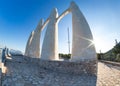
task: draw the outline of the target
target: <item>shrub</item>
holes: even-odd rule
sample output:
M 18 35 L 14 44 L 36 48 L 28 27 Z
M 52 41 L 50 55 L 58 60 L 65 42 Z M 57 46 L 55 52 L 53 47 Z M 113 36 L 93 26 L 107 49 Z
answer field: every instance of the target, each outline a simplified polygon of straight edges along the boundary
M 71 54 L 61 54 L 60 52 L 59 57 L 63 59 L 68 60 L 71 58 Z
M 114 59 L 118 62 L 120 62 L 120 54 L 117 54 L 116 59 Z

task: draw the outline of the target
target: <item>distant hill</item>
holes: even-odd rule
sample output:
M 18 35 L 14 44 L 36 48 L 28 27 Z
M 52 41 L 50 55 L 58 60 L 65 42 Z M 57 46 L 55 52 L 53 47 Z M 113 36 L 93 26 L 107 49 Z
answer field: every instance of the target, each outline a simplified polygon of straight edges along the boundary
M 23 53 L 22 52 L 18 50 L 10 49 L 9 52 L 11 55 L 23 55 Z
M 4 47 L 6 48 L 0 48 L 0 55 L 2 55 L 2 50 L 5 49 L 6 55 L 9 56 L 19 55 L 23 55 L 23 53 L 19 50 L 11 49 Z
M 107 52 L 103 54 L 103 58 L 104 60 L 108 60 L 113 61 L 115 58 L 115 54 L 113 53 L 113 49 L 115 48 L 113 48 Z

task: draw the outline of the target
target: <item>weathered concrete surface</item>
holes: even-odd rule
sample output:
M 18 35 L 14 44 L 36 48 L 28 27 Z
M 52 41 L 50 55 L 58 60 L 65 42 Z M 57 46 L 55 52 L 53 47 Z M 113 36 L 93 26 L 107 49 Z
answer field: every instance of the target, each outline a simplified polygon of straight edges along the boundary
M 25 55 L 29 57 L 35 58 L 39 58 L 40 56 L 40 39 L 41 31 L 43 23 L 43 20 L 41 19 L 37 27 L 34 31 L 31 32 L 33 33 L 31 33 L 26 46 Z
M 96 79 L 97 79 L 96 75 L 90 73 L 93 71 L 90 72 L 86 72 L 89 70 L 93 70 L 89 68 L 90 63 L 88 63 L 89 65 L 82 63 L 67 62 L 49 61 L 44 60 L 42 61 L 39 60 L 34 58 L 22 57 L 13 57 L 12 60 L 6 60 L 6 64 L 7 70 L 6 75 L 5 73 L 2 79 L 2 86 L 8 85 L 13 86 L 80 86 L 78 85 L 85 86 L 96 86 Z M 84 69 L 88 67 L 88 70 L 86 70 Z M 94 64 L 93 62 L 92 64 Z
M 48 60 L 58 60 L 58 25 L 57 21 L 58 13 L 56 8 L 54 8 L 51 13 L 49 17 L 49 21 L 45 35 L 42 48 L 41 55 L 41 59 Z
M 56 63 L 52 64 L 53 61 L 48 61 L 48 63 L 47 65 L 47 61 L 46 61 L 42 63 L 38 64 L 39 60 L 34 58 L 24 57 L 13 57 L 13 59 L 11 60 L 7 60 L 6 63 L 7 71 L 4 75 L 3 73 L 2 82 L 2 86 L 120 86 L 120 67 L 118 66 L 114 66 L 109 64 L 98 62 L 98 70 L 97 77 L 93 75 L 85 74 L 74 74 L 78 71 L 76 67 L 78 67 L 79 64 L 75 65 L 71 64 L 72 65 L 67 65 L 67 63 L 63 64 L 66 65 L 65 68 L 72 68 L 72 67 L 77 71 L 72 71 L 75 73 L 69 72 L 66 71 L 69 69 L 65 69 L 63 70 L 62 62 L 54 62 Z M 49 66 L 48 65 L 49 63 L 51 65 Z M 48 67 L 45 67 L 45 65 L 48 66 Z M 52 66 L 55 65 L 55 67 Z M 58 70 L 57 68 L 58 66 Z M 96 82 L 97 80 L 97 84 Z M 52 67 L 54 68 L 51 68 Z M 64 71 L 61 71 L 62 70 Z
M 78 61 L 87 60 L 85 59 L 90 60 L 96 60 L 96 53 L 94 45 L 92 41 L 93 41 L 92 33 L 91 32 L 88 24 L 85 18 L 81 12 L 78 6 L 73 2 L 71 2 L 70 8 L 72 15 L 72 29 L 73 33 L 72 38 L 72 57 L 71 61 Z

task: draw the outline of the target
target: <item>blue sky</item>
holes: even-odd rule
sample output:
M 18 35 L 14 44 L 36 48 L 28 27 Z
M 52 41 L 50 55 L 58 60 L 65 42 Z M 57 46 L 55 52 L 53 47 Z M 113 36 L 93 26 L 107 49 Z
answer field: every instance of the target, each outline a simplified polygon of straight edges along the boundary
M 35 29 L 40 19 L 42 18 L 45 20 L 48 18 L 51 11 L 55 6 L 58 10 L 59 15 L 63 12 L 69 7 L 71 0 L 0 0 L 0 46 L 7 46 L 7 47 L 23 51 L 24 52 L 27 41 L 31 31 Z M 97 52 L 100 50 L 103 52 L 105 52 L 112 48 L 115 44 L 115 41 L 113 40 L 117 39 L 119 42 L 120 40 L 120 0 L 72 0 L 74 1 L 75 1 L 84 15 L 87 20 L 93 34 L 94 39 Z M 71 14 L 69 14 L 66 16 L 60 21 L 58 25 L 59 27 L 59 52 L 64 53 L 68 53 L 67 34 L 67 28 L 69 27 L 71 33 L 72 25 L 71 26 L 72 23 Z M 41 35 L 41 45 L 43 40 L 45 31 L 47 29 L 44 29 Z M 71 38 L 71 34 L 70 33 L 70 35 Z

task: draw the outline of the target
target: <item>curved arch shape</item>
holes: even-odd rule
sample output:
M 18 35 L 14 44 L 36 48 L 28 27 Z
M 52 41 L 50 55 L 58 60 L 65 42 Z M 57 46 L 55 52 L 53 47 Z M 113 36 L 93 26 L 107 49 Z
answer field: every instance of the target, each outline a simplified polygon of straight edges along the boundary
M 73 32 L 72 39 L 72 57 L 71 61 L 77 61 L 92 60 L 96 60 L 96 53 L 94 45 L 92 41 L 93 41 L 93 37 L 89 26 L 85 18 L 77 5 L 73 2 L 71 2 L 70 8 L 72 15 L 72 30 L 73 28 L 72 32 L 73 30 L 72 34 Z
M 43 21 L 42 18 L 37 26 L 37 28 L 33 31 L 32 32 L 30 35 L 29 39 L 28 39 L 25 51 L 25 55 L 29 57 L 35 58 L 39 58 L 40 56 L 40 40 L 41 30 L 43 23 Z
M 39 58 L 40 56 L 40 39 L 41 33 L 42 31 L 49 22 L 49 17 L 43 24 L 43 20 L 42 18 L 38 24 L 36 29 L 32 31 L 27 42 L 26 48 L 25 51 L 25 55 L 29 57 L 35 58 Z
M 45 35 L 42 47 L 41 58 L 41 59 L 48 60 L 58 60 L 58 27 L 57 23 L 58 13 L 56 8 L 54 8 L 51 12 L 50 16 L 49 17 L 49 21 Z
M 49 22 L 49 17 L 44 23 L 41 28 L 41 32 Z
M 48 22 L 49 22 L 48 25 L 45 36 L 43 43 L 41 55 L 41 59 L 48 60 L 59 60 L 58 55 L 58 24 L 61 19 L 66 15 L 69 13 L 70 13 L 69 7 L 67 10 L 65 10 L 58 18 L 58 13 L 56 8 L 54 8 L 51 13 L 48 19 L 45 24 Z M 44 28 L 44 25 L 43 26 Z
M 67 9 L 57 18 L 57 22 L 58 22 L 64 17 L 68 14 L 70 13 L 70 9 L 69 8 Z
M 44 28 L 48 23 L 48 25 L 45 36 L 43 44 L 41 57 L 44 59 L 48 59 L 53 60 L 58 59 L 58 48 L 57 50 L 58 46 L 58 24 L 61 19 L 69 13 L 72 13 L 72 34 L 73 32 L 72 39 L 72 57 L 71 61 L 79 61 L 87 59 L 91 60 L 92 59 L 96 60 L 96 53 L 95 48 L 93 43 L 92 45 L 92 41 L 93 39 L 92 34 L 90 30 L 90 28 L 85 18 L 77 5 L 73 2 L 72 2 L 69 8 L 66 10 L 58 17 L 58 14 L 57 9 L 53 9 L 49 17 L 43 25 L 41 22 L 40 26 L 37 27 L 39 31 L 38 31 L 39 33 L 35 30 L 29 39 L 27 44 L 28 46 L 26 47 L 34 47 L 34 46 L 37 41 L 36 39 L 40 38 L 40 32 L 44 29 Z M 36 48 L 36 46 L 35 45 L 35 49 L 39 51 L 40 50 Z M 29 41 L 32 44 L 30 45 L 29 46 Z M 39 35 L 35 36 L 33 36 L 37 34 L 39 34 Z M 29 50 L 28 49 L 30 50 L 31 49 L 27 48 L 25 49 Z M 34 51 L 34 49 L 33 49 L 30 51 Z

